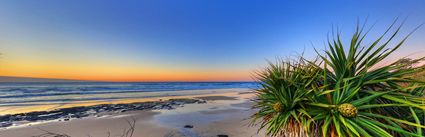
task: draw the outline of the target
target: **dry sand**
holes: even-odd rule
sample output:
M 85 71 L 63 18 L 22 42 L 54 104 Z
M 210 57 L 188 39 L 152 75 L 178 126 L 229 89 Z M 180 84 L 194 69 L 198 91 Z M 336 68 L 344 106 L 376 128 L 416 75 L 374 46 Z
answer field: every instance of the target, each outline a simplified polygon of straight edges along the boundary
M 252 104 L 251 100 L 255 95 L 246 89 L 233 90 L 232 92 L 204 92 L 210 94 L 204 94 L 164 97 L 160 99 L 181 98 L 200 98 L 208 101 L 204 104 L 187 104 L 183 107 L 171 110 L 135 111 L 120 113 L 113 113 L 96 117 L 90 117 L 78 119 L 73 119 L 69 121 L 53 121 L 41 123 L 34 123 L 30 125 L 7 128 L 8 129 L 0 129 L 0 137 L 30 137 L 45 134 L 46 131 L 69 135 L 73 137 L 112 137 L 121 136 L 125 130 L 129 129 L 128 121 L 136 119 L 135 129 L 133 137 L 179 137 L 183 136 L 192 137 L 217 137 L 217 135 L 227 135 L 231 137 L 260 137 L 265 136 L 263 132 L 257 133 L 258 127 L 253 127 L 249 126 L 250 122 L 250 116 L 256 111 L 251 109 Z M 134 102 L 136 100 L 122 100 L 119 102 Z M 185 125 L 192 125 L 194 128 L 185 128 Z

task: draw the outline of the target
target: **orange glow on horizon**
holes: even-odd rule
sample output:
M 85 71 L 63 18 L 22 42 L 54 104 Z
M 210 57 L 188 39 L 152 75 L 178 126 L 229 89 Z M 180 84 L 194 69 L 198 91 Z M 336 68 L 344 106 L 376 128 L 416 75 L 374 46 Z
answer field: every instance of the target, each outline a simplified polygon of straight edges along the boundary
M 6 67 L 0 67 L 0 76 L 10 76 L 23 77 L 44 78 L 66 79 L 77 80 L 99 81 L 122 82 L 129 82 L 172 81 L 253 81 L 251 72 L 238 70 L 227 70 L 223 69 L 217 70 L 187 69 L 183 69 L 147 66 L 146 67 L 140 66 L 117 66 L 101 64 L 99 65 L 80 65 L 62 64 L 44 63 L 34 64 L 36 63 L 28 63 L 2 62 L 2 66 L 8 66 Z
M 39 78 L 59 79 L 74 80 L 94 81 L 111 82 L 171 82 L 175 81 L 190 82 L 205 82 L 212 81 L 210 82 L 218 81 L 216 82 L 237 81 L 253 81 L 253 78 L 251 76 L 247 76 L 243 75 L 238 76 L 232 75 L 234 76 L 224 76 L 221 74 L 214 74 L 218 76 L 208 75 L 199 74 L 185 75 L 161 76 L 106 76 L 81 76 L 75 77 L 71 76 L 67 76 L 45 75 L 7 75 L 1 74 L 0 76 L 22 77 Z
M 246 70 L 223 68 L 199 68 L 187 66 L 182 68 L 181 66 L 179 67 L 167 65 L 151 64 L 146 63 L 134 64 L 126 64 L 119 62 L 99 62 L 87 60 L 75 60 L 67 61 L 51 59 L 51 60 L 38 59 L 29 57 L 15 58 L 5 56 L 0 62 L 0 76 L 10 76 L 23 77 L 44 78 L 66 79 L 77 80 L 100 81 L 123 82 L 161 81 L 252 81 L 251 72 Z
M 210 81 L 254 81 L 254 77 L 253 72 L 256 70 L 249 71 L 250 69 L 243 70 L 224 68 L 216 69 L 194 68 L 175 68 L 167 66 L 158 66 L 152 65 L 144 66 L 130 65 L 98 64 L 94 64 L 82 62 L 75 63 L 69 62 L 43 62 L 31 60 L 1 60 L 0 65 L 0 76 L 28 77 L 35 78 L 49 78 L 60 79 L 79 80 L 94 81 L 117 82 L 156 82 L 179 81 L 195 82 Z M 387 65 L 395 61 L 393 59 L 386 59 L 378 64 L 374 67 L 379 67 L 383 65 Z M 425 61 L 418 64 L 421 65 L 425 65 Z

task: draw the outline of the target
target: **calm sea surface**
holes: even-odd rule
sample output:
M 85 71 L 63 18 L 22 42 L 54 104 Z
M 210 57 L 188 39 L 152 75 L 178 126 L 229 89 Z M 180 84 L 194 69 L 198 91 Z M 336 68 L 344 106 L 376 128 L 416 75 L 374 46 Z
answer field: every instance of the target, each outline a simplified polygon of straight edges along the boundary
M 146 92 L 158 92 L 169 91 L 178 92 L 184 90 L 195 90 L 216 89 L 239 88 L 248 88 L 253 89 L 258 88 L 258 84 L 254 82 L 153 82 L 131 83 L 105 83 L 83 82 L 78 82 L 74 83 L 0 83 L 0 106 L 9 106 L 32 105 L 55 103 L 67 103 L 75 101 L 103 100 L 107 100 L 125 98 L 132 98 L 145 97 Z

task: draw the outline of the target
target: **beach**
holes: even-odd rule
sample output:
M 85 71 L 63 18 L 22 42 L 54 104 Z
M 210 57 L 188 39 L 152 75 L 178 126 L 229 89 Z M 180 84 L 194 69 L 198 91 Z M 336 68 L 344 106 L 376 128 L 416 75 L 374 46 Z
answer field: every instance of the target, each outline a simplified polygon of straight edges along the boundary
M 77 106 L 82 106 L 89 107 L 94 105 L 109 104 L 128 104 L 140 102 L 163 102 L 144 109 L 125 109 L 129 111 L 116 110 L 99 112 L 79 118 L 74 117 L 32 122 L 24 122 L 0 129 L 0 137 L 24 137 L 39 136 L 51 134 L 60 134 L 75 137 L 91 136 L 92 137 L 122 136 L 125 133 L 127 136 L 140 137 L 219 137 L 231 136 L 232 137 L 247 137 L 264 136 L 262 130 L 257 134 L 258 127 L 250 125 L 251 121 L 250 117 L 256 110 L 252 109 L 253 101 L 255 95 L 251 89 L 235 88 L 231 89 L 193 90 L 178 92 L 179 95 L 167 96 L 161 96 L 137 99 L 124 99 L 104 102 L 100 101 L 94 102 L 85 102 L 75 103 L 71 105 L 62 105 L 61 108 L 71 108 Z M 37 109 L 47 111 L 53 109 L 48 107 L 40 107 Z

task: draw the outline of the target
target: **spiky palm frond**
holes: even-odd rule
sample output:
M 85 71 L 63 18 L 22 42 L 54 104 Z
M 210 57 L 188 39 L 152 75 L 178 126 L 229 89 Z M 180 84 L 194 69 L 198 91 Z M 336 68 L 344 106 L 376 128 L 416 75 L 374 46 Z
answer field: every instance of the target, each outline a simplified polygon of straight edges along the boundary
M 259 79 L 263 88 L 257 91 L 259 99 L 255 107 L 260 108 L 259 112 L 254 115 L 255 120 L 262 118 L 261 128 L 267 127 L 267 133 L 274 136 L 292 136 L 306 134 L 306 130 L 302 128 L 302 123 L 312 118 L 305 110 L 306 106 L 305 102 L 312 98 L 314 92 L 310 86 L 314 86 L 314 79 L 317 78 L 318 73 L 314 66 L 310 66 L 304 63 L 300 60 L 302 62 L 280 62 L 276 64 L 270 63 L 270 66 L 264 71 L 258 74 Z
M 261 128 L 266 127 L 269 134 L 273 136 L 287 135 L 280 132 L 292 132 L 286 129 L 297 129 L 292 126 L 301 126 L 306 136 L 369 136 L 423 136 L 425 107 L 424 89 L 425 83 L 407 76 L 424 70 L 417 67 L 408 67 L 404 64 L 396 62 L 387 65 L 378 63 L 385 59 L 402 45 L 406 41 L 407 36 L 390 49 L 389 44 L 401 30 L 399 26 L 393 33 L 389 33 L 393 27 L 394 23 L 379 38 L 370 45 L 362 47 L 362 41 L 367 36 L 363 32 L 363 28 L 358 27 L 348 46 L 344 46 L 339 33 L 333 40 L 328 42 L 329 50 L 325 50 L 325 55 L 318 54 L 322 62 L 304 60 L 294 63 L 284 62 L 271 65 L 258 77 L 263 88 L 258 91 L 259 101 L 256 106 L 261 110 L 255 115 L 256 119 L 263 118 Z M 390 34 L 389 38 L 384 41 L 383 37 Z M 318 130 L 322 132 L 319 134 L 312 134 Z M 418 59 L 411 62 L 418 62 L 422 59 Z M 275 107 L 278 102 L 280 107 Z
M 320 55 L 321 59 L 331 68 L 323 67 L 324 71 L 329 72 L 326 77 L 331 77 L 328 82 L 327 89 L 333 91 L 326 95 L 332 98 L 326 102 L 336 106 L 346 103 L 351 104 L 360 109 L 357 117 L 351 119 L 342 117 L 335 114 L 328 119 L 332 119 L 330 123 L 335 129 L 339 136 L 348 135 L 354 135 L 358 136 L 361 130 L 363 136 L 371 135 L 374 136 L 390 136 L 394 135 L 413 136 L 422 136 L 422 134 L 411 134 L 413 128 L 424 128 L 423 122 L 415 121 L 415 117 L 407 117 L 400 114 L 408 114 L 415 116 L 417 111 L 422 111 L 425 109 L 423 96 L 418 96 L 418 91 L 423 90 L 424 86 L 421 82 L 404 76 L 416 73 L 420 70 L 416 68 L 406 68 L 406 64 L 400 64 L 396 62 L 388 65 L 378 66 L 378 63 L 383 60 L 395 51 L 404 43 L 408 36 L 403 39 L 390 50 L 388 45 L 400 31 L 400 26 L 394 31 L 386 41 L 381 42 L 383 37 L 390 31 L 394 23 L 385 31 L 386 32 L 370 45 L 365 48 L 361 48 L 362 40 L 367 34 L 362 34 L 363 29 L 358 27 L 356 32 L 352 38 L 348 49 L 343 47 L 339 33 L 333 42 L 328 42 L 330 51 L 325 51 L 326 56 Z M 410 85 L 404 86 L 400 83 L 409 83 Z M 414 62 L 420 61 L 421 59 L 411 61 Z M 419 133 L 422 130 L 417 129 Z

